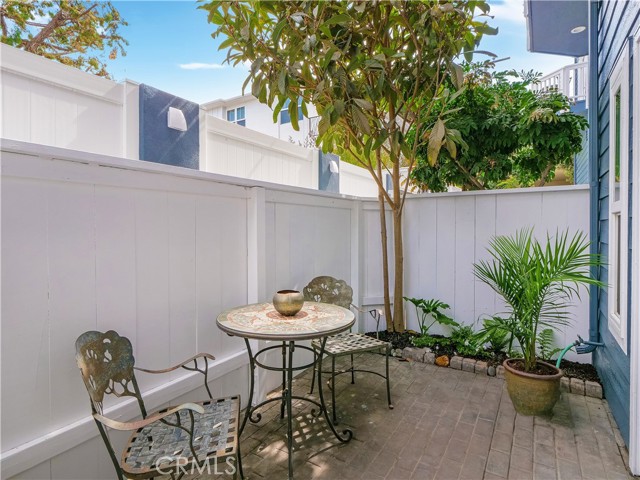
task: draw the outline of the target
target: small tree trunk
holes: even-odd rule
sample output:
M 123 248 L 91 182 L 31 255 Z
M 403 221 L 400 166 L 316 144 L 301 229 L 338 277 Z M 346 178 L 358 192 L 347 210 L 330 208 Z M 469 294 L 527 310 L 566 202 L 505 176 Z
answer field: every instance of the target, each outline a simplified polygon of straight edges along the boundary
M 391 312 L 390 296 L 389 275 L 388 242 L 386 222 L 385 202 L 383 194 L 379 193 L 378 197 L 380 214 L 380 225 L 382 252 L 383 282 L 384 304 L 385 318 L 388 332 L 393 330 L 393 318 Z
M 388 243 L 384 193 L 379 187 L 378 197 L 379 205 L 380 225 L 382 252 L 383 280 L 384 310 L 387 331 L 393 331 L 393 319 L 391 311 L 390 297 L 389 274 Z M 382 184 L 382 161 L 379 149 L 376 153 L 377 163 L 377 169 L 378 177 Z
M 405 331 L 404 316 L 403 289 L 403 247 L 402 224 L 402 209 L 396 209 L 393 213 L 394 252 L 394 265 L 395 269 L 394 282 L 394 302 L 393 325 L 395 331 L 401 332 Z
M 402 203 L 400 181 L 400 162 L 399 158 L 394 162 L 393 169 L 393 176 L 392 180 L 393 186 L 393 203 L 392 207 L 393 217 L 394 249 L 394 300 L 393 323 L 394 331 L 402 332 L 405 330 L 404 321 L 403 284 L 403 249 L 402 226 Z
M 544 186 L 553 167 L 553 163 L 549 162 L 541 174 L 541 175 L 540 179 L 535 182 L 534 186 L 536 187 L 540 187 Z

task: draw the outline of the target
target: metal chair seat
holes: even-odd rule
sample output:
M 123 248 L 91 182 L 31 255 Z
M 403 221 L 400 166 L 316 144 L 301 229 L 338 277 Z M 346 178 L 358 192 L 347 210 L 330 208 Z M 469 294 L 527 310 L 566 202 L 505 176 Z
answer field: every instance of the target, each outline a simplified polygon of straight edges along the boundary
M 329 355 L 339 356 L 343 355 L 352 354 L 370 351 L 384 351 L 388 348 L 388 343 L 378 339 L 359 333 L 348 332 L 329 337 L 326 342 L 325 349 L 325 353 Z M 320 341 L 315 339 L 312 343 L 312 347 L 318 351 L 320 348 Z
M 388 407 L 392 409 L 389 378 L 389 359 L 391 344 L 360 333 L 347 332 L 328 337 L 326 341 L 324 352 L 331 360 L 330 382 L 332 393 L 332 414 L 333 422 L 337 423 L 335 392 L 335 376 L 346 373 L 351 373 L 351 383 L 355 384 L 355 372 L 361 372 L 374 374 L 386 379 Z M 352 307 L 353 289 L 344 281 L 328 276 L 321 276 L 313 279 L 303 290 L 305 300 L 335 304 L 348 309 Z M 365 352 L 385 354 L 385 375 L 369 370 L 355 369 L 354 364 L 354 354 Z M 350 355 L 351 359 L 350 368 L 340 371 L 336 371 L 335 358 L 344 355 Z M 312 345 L 317 356 L 321 350 L 321 340 L 313 340 Z M 313 393 L 315 383 L 316 369 L 315 363 L 310 393 Z
M 158 470 L 175 471 L 175 463 L 167 461 L 179 457 L 188 465 L 196 463 L 190 448 L 190 436 L 188 432 L 159 420 L 138 430 L 132 434 L 124 451 L 122 461 L 123 470 L 127 473 L 133 475 L 157 474 Z M 212 460 L 236 455 L 237 451 L 240 413 L 240 396 L 235 396 L 195 403 L 203 407 L 204 413 L 199 415 L 193 434 L 195 450 L 198 454 L 197 463 L 202 464 L 206 461 L 212 466 Z M 179 411 L 181 424 L 189 424 L 188 411 Z M 163 413 L 172 407 L 159 411 Z

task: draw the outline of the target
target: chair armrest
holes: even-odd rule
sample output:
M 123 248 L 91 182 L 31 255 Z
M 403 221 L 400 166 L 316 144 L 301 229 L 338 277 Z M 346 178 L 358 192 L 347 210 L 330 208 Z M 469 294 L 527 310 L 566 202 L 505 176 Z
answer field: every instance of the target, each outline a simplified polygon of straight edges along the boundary
M 134 367 L 134 369 L 143 372 L 147 373 L 156 374 L 167 373 L 175 370 L 179 368 L 186 368 L 190 370 L 196 370 L 192 367 L 185 367 L 188 363 L 193 362 L 200 358 L 208 359 L 214 361 L 215 357 L 207 353 L 200 353 L 172 367 L 166 369 L 156 370 L 142 368 L 138 367 Z
M 108 427 L 116 430 L 125 431 L 133 431 L 165 418 L 182 410 L 191 410 L 200 414 L 204 414 L 204 409 L 202 406 L 192 403 L 186 403 L 163 412 L 158 412 L 144 419 L 132 422 L 120 422 L 96 413 L 93 417 Z
M 208 385 L 208 374 L 209 360 L 213 361 L 216 359 L 213 355 L 206 353 L 200 353 L 175 366 L 161 370 L 154 370 L 134 367 L 134 369 L 142 372 L 154 374 L 168 373 L 177 369 L 182 368 L 189 371 L 198 372 L 203 375 L 204 386 L 210 399 L 214 399 Z M 199 365 L 198 361 L 203 358 L 204 365 Z M 187 365 L 193 361 L 193 366 L 189 366 Z

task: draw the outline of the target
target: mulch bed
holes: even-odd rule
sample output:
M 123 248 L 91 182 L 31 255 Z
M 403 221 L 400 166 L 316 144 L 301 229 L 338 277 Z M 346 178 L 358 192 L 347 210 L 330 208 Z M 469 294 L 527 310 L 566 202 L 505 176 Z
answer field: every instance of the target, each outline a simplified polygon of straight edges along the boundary
M 601 382 L 595 367 L 591 364 L 574 362 L 563 359 L 560 366 L 567 377 L 573 377 L 587 381 Z M 410 330 L 403 332 L 390 332 L 383 330 L 377 333 L 380 340 L 392 343 L 392 348 L 397 349 L 403 349 L 407 347 L 413 347 L 412 338 L 419 336 L 417 332 Z M 505 353 L 501 352 L 496 354 L 490 353 L 486 355 L 472 356 L 467 358 L 486 361 L 490 367 L 500 365 L 507 357 Z M 431 348 L 437 355 L 446 355 L 450 357 L 455 354 L 453 346 L 449 345 L 441 346 L 437 345 Z M 366 335 L 376 338 L 376 332 L 367 332 Z M 550 361 L 553 365 L 555 365 L 555 361 Z
M 378 338 L 383 341 L 387 342 L 391 342 L 393 349 L 403 349 L 407 347 L 413 347 L 412 338 L 418 336 L 416 332 L 409 330 L 402 332 L 388 332 L 387 330 L 383 330 L 379 332 L 367 332 L 366 335 L 374 338 Z M 378 337 L 375 337 L 377 333 Z
M 560 367 L 564 372 L 565 376 L 572 377 L 587 381 L 593 381 L 601 384 L 602 383 L 594 366 L 590 364 L 574 362 L 563 359 L 561 362 Z

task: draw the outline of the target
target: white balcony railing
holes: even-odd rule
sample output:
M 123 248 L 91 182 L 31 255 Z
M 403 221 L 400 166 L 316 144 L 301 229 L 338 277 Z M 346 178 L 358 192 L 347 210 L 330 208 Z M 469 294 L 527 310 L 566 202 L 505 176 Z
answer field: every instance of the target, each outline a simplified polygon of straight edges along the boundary
M 542 77 L 539 82 L 532 86 L 532 90 L 536 92 L 541 91 L 557 91 L 567 96 L 572 102 L 587 101 L 588 93 L 588 61 L 571 64 Z

